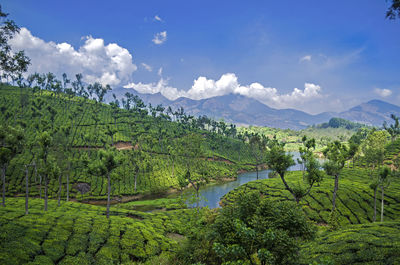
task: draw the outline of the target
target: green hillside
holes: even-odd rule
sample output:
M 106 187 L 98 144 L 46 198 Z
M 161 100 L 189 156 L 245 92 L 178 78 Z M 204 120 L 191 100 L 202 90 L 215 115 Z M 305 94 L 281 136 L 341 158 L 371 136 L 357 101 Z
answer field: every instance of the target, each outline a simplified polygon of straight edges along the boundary
M 91 199 L 104 198 L 106 194 L 106 182 L 103 177 L 91 174 L 86 165 L 96 158 L 96 151 L 107 146 L 115 146 L 119 151 L 121 158 L 121 165 L 113 172 L 112 195 L 119 197 L 140 194 L 156 193 L 179 188 L 178 177 L 185 174 L 184 162 L 177 150 L 180 139 L 191 133 L 202 135 L 202 156 L 210 180 L 235 177 L 239 169 L 250 169 L 254 163 L 248 145 L 235 138 L 235 128 L 225 124 L 221 127 L 212 127 L 201 120 L 185 114 L 184 112 L 169 114 L 161 107 L 144 106 L 140 99 L 131 102 L 132 108 L 105 104 L 97 100 L 44 90 L 37 91 L 27 88 L 18 88 L 2 85 L 0 92 L 0 108 L 4 114 L 0 116 L 0 122 L 12 126 L 20 126 L 24 129 L 25 147 L 11 162 L 7 169 L 7 196 L 22 194 L 25 190 L 25 172 L 21 168 L 25 165 L 37 162 L 38 147 L 37 138 L 42 131 L 49 131 L 54 140 L 51 150 L 62 172 L 62 197 L 66 196 L 67 175 L 69 178 L 70 198 Z M 40 196 L 40 176 L 30 168 L 30 196 Z M 49 183 L 49 197 L 55 197 L 58 191 L 58 178 L 50 178 Z M 87 183 L 91 189 L 82 196 L 78 193 L 77 185 Z M 141 153 L 137 165 L 132 165 L 132 152 L 139 149 Z M 138 170 L 136 192 L 134 188 L 135 170 Z
M 345 168 L 340 177 L 337 204 L 337 208 L 339 215 L 339 223 L 342 225 L 367 223 L 372 221 L 373 213 L 373 191 L 370 187 L 371 179 L 368 174 L 367 170 L 356 168 L 357 169 Z M 319 186 L 314 187 L 310 194 L 301 201 L 301 206 L 306 215 L 317 224 L 325 225 L 328 223 L 332 205 L 332 195 L 334 179 L 326 176 Z M 290 194 L 285 188 L 280 178 L 274 178 L 270 179 L 250 182 L 241 186 L 225 195 L 222 200 L 223 204 L 228 204 L 233 201 L 242 193 L 252 190 L 256 190 L 265 196 L 270 197 L 275 200 L 293 200 Z M 391 180 L 390 186 L 385 191 L 385 203 L 384 216 L 385 220 L 398 220 L 400 217 L 400 179 L 395 178 Z M 300 171 L 288 173 L 288 182 L 294 186 L 301 182 L 302 176 Z M 380 214 L 380 197 L 378 193 L 377 210 L 378 221 Z

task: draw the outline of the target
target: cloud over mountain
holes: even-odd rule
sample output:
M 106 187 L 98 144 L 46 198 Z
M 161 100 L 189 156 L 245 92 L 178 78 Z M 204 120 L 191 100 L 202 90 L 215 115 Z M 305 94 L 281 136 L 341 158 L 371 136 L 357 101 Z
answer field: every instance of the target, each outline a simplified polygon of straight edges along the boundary
M 162 78 L 156 83 L 150 83 L 146 84 L 140 83 L 131 83 L 125 87 L 133 88 L 142 93 L 156 93 L 160 92 L 169 99 L 173 100 L 180 97 L 185 97 L 196 100 L 209 98 L 233 93 L 242 95 L 259 100 L 259 101 L 272 107 L 281 108 L 285 108 L 296 107 L 305 104 L 309 101 L 323 97 L 320 86 L 310 83 L 305 83 L 303 91 L 302 89 L 294 88 L 292 92 L 284 94 L 279 93 L 278 89 L 271 87 L 266 87 L 259 83 L 252 83 L 249 85 L 243 85 L 239 84 L 237 76 L 232 73 L 225 73 L 218 80 L 208 79 L 205 77 L 201 76 L 194 80 L 192 87 L 187 91 L 177 89 L 168 85 L 168 81 Z

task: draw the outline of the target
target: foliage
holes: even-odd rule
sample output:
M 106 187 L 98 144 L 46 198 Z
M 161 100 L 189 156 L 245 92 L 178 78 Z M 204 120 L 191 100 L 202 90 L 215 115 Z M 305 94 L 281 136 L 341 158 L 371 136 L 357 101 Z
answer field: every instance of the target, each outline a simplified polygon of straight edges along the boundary
M 236 202 L 221 209 L 216 216 L 209 218 L 201 228 L 202 232 L 193 234 L 182 251 L 183 260 L 189 263 L 195 261 L 218 264 L 296 264 L 299 242 L 312 238 L 314 234 L 313 228 L 299 208 L 295 204 L 288 202 L 274 202 L 265 198 L 261 199 L 258 193 L 249 193 L 240 196 Z
M 356 264 L 400 264 L 400 250 L 399 246 L 400 240 L 400 222 L 396 221 L 392 222 L 353 225 L 347 226 L 337 231 L 331 232 L 327 231 L 321 234 L 315 241 L 311 241 L 302 245 L 300 264 L 335 264 L 339 265 Z
M 9 43 L 10 40 L 18 33 L 20 29 L 13 20 L 7 19 L 8 14 L 3 12 L 0 4 L 0 65 L 1 73 L 0 80 L 12 78 L 12 82 L 19 81 L 19 86 L 22 78 L 22 74 L 27 71 L 27 68 L 30 63 L 30 59 L 24 55 L 24 51 L 13 52 Z
M 374 199 L 371 193 L 369 173 L 367 169 L 353 168 L 343 168 L 341 175 L 340 191 L 337 196 L 336 208 L 340 228 L 350 224 L 358 224 L 372 222 Z M 325 225 L 329 223 L 329 219 L 332 207 L 333 178 L 327 177 L 318 185 L 313 188 L 309 195 L 300 202 L 303 210 L 307 216 L 317 224 Z M 244 193 L 251 191 L 258 191 L 264 196 L 274 200 L 281 201 L 292 200 L 292 196 L 285 188 L 280 179 L 275 178 L 250 182 L 243 185 L 226 194 L 221 200 L 224 205 L 233 203 Z M 400 178 L 392 178 L 390 185 L 385 191 L 385 210 L 384 214 L 385 220 L 392 221 L 398 219 L 400 215 L 400 210 L 398 206 L 400 202 Z M 288 172 L 286 178 L 289 185 L 295 185 L 301 176 L 301 172 Z M 380 209 L 378 208 L 378 214 L 380 214 Z
M 386 16 L 386 18 L 392 19 L 396 19 L 396 17 L 400 18 L 400 0 L 391 0 L 391 5 L 387 11 Z
M 0 208 L 0 223 L 2 228 L 0 232 L 0 263 L 5 265 L 10 264 L 52 264 L 56 263 L 65 264 L 131 264 L 137 262 L 145 262 L 151 257 L 157 256 L 163 252 L 173 253 L 178 248 L 178 243 L 170 234 L 182 236 L 188 228 L 187 225 L 193 217 L 190 210 L 182 210 L 154 213 L 145 213 L 116 208 L 111 211 L 109 220 L 104 214 L 104 208 L 100 206 L 95 206 L 72 202 L 62 202 L 61 206 L 57 208 L 57 201 L 49 200 L 49 211 L 44 214 L 41 210 L 43 202 L 39 199 L 31 199 L 29 215 L 24 215 L 24 200 L 20 198 L 9 198 L 8 206 Z

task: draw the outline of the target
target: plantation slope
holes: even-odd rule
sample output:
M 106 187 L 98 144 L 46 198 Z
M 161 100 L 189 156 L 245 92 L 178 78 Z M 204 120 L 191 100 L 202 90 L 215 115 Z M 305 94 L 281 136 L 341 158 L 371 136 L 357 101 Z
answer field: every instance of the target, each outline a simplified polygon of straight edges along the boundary
M 145 213 L 112 208 L 109 220 L 104 214 L 106 208 L 76 203 L 71 203 L 62 202 L 61 206 L 57 207 L 56 201 L 49 200 L 49 212 L 43 213 L 43 200 L 35 199 L 30 200 L 29 215 L 24 215 L 24 199 L 18 198 L 7 198 L 7 208 L 0 207 L 0 265 L 13 264 L 132 264 L 132 262 L 142 262 L 153 256 L 158 255 L 163 251 L 172 251 L 178 244 L 173 238 L 180 237 L 184 232 L 184 226 L 190 218 L 189 210 L 179 210 L 160 213 Z
M 202 134 L 204 139 L 203 145 L 204 159 L 211 157 L 207 164 L 207 170 L 211 179 L 228 178 L 236 177 L 238 169 L 251 169 L 254 163 L 248 145 L 235 138 L 202 129 L 192 121 L 174 122 L 165 113 L 154 115 L 149 115 L 149 110 L 145 108 L 137 110 L 116 109 L 107 104 L 97 103 L 93 100 L 45 91 L 33 93 L 29 88 L 20 89 L 15 87 L 0 85 L 0 95 L 1 123 L 13 126 L 20 125 L 24 128 L 24 134 L 26 138 L 26 144 L 22 154 L 13 159 L 7 169 L 6 175 L 6 186 L 7 196 L 23 196 L 25 189 L 25 173 L 21 168 L 26 164 L 30 164 L 37 160 L 38 148 L 35 138 L 44 130 L 57 132 L 52 134 L 54 145 L 51 152 L 63 172 L 62 181 L 62 198 L 66 197 L 67 175 L 69 176 L 70 198 L 99 200 L 106 198 L 107 184 L 103 177 L 89 174 L 87 166 L 82 165 L 80 158 L 87 154 L 90 160 L 94 158 L 96 149 L 113 144 L 119 150 L 123 157 L 123 163 L 115 171 L 112 177 L 112 196 L 117 202 L 121 197 L 140 194 L 159 193 L 172 189 L 179 188 L 178 176 L 185 174 L 185 163 L 179 157 L 173 158 L 171 154 L 177 150 L 175 141 L 191 133 Z M 135 177 L 134 169 L 129 157 L 132 147 L 142 149 L 144 158 L 139 162 L 140 169 L 137 175 L 136 192 L 134 187 Z M 43 182 L 40 188 L 40 176 L 30 171 L 30 194 L 35 197 L 43 196 Z M 49 195 L 52 199 L 58 195 L 58 180 L 52 177 L 49 181 Z M 91 189 L 82 196 L 77 189 L 80 183 L 87 183 Z M 68 137 L 61 134 L 65 129 L 70 127 L 71 131 Z M 113 137 L 108 134 L 109 130 L 115 130 Z M 71 148 L 67 151 L 63 150 L 67 147 Z M 66 162 L 71 161 L 71 166 Z
M 356 225 L 352 225 L 338 231 L 332 232 L 326 232 L 319 236 L 316 240 L 303 245 L 302 248 L 302 259 L 301 264 L 327 264 L 348 265 L 365 264 L 376 265 L 380 264 L 391 265 L 400 264 L 400 222 L 385 222 L 379 223 Z
M 345 168 L 340 177 L 336 205 L 339 215 L 339 223 L 342 225 L 367 223 L 372 221 L 373 215 L 373 190 L 369 188 L 370 178 L 364 169 L 351 169 Z M 323 181 L 319 186 L 313 187 L 311 193 L 301 201 L 301 205 L 304 211 L 309 218 L 319 224 L 327 224 L 332 205 L 332 195 L 334 179 L 326 175 Z M 289 192 L 284 189 L 284 186 L 280 178 L 269 179 L 249 182 L 237 188 L 225 195 L 222 199 L 222 204 L 227 204 L 233 201 L 240 193 L 252 190 L 257 190 L 264 195 L 276 200 L 294 200 Z M 400 179 L 392 179 L 390 185 L 385 191 L 385 199 L 384 220 L 396 220 L 400 219 Z M 287 178 L 289 185 L 293 186 L 298 184 L 302 179 L 301 171 L 287 173 Z M 380 193 L 378 193 L 377 208 L 377 221 L 380 217 Z

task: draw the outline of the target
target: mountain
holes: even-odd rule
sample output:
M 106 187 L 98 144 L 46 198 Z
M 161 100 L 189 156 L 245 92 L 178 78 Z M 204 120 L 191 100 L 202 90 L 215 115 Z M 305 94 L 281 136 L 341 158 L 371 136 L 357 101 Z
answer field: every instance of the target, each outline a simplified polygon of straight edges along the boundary
M 286 129 L 303 129 L 311 125 L 327 122 L 333 117 L 337 117 L 364 124 L 376 126 L 382 126 L 384 121 L 390 122 L 390 114 L 394 114 L 400 117 L 400 107 L 380 100 L 372 100 L 354 107 L 346 111 L 338 113 L 332 112 L 324 112 L 316 115 L 312 115 L 305 112 L 293 109 L 275 109 L 268 106 L 255 99 L 236 94 L 231 94 L 198 100 L 182 97 L 172 101 L 163 96 L 161 93 L 149 94 L 143 94 L 138 92 L 133 89 L 121 88 L 115 88 L 106 97 L 106 102 L 112 101 L 112 93 L 115 93 L 118 99 L 122 99 L 127 91 L 140 97 L 147 105 L 150 103 L 154 106 L 161 104 L 166 107 L 171 106 L 174 110 L 182 106 L 186 113 L 196 116 L 205 115 L 216 120 L 223 119 L 227 122 L 233 123 L 244 126 L 252 125 L 259 126 L 265 126 Z
M 395 114 L 396 116 L 400 116 L 400 107 L 380 100 L 372 100 L 368 102 L 363 103 L 348 110 L 344 112 L 339 113 L 338 117 L 346 119 L 355 122 L 362 123 L 375 126 L 382 126 L 384 121 L 389 122 L 391 121 L 390 115 Z
M 274 127 L 282 128 L 299 129 L 304 128 L 315 123 L 326 121 L 329 116 L 325 114 L 311 115 L 301 111 L 293 109 L 282 109 L 280 110 L 268 107 L 268 106 L 254 99 L 236 94 L 227 94 L 229 95 L 220 96 L 199 100 L 194 100 L 186 98 L 178 98 L 170 105 L 174 108 L 183 107 L 186 112 L 196 116 L 203 115 L 216 119 L 222 118 L 227 122 L 231 122 L 240 125 L 252 125 Z
M 108 103 L 112 101 L 114 99 L 113 98 L 112 94 L 115 94 L 118 100 L 119 99 L 120 100 L 126 96 L 124 95 L 128 92 L 134 95 L 136 95 L 140 97 L 147 106 L 150 103 L 154 106 L 161 104 L 164 106 L 169 106 L 172 102 L 172 101 L 163 96 L 160 92 L 154 94 L 140 93 L 133 89 L 129 88 L 118 87 L 120 88 L 114 88 L 111 92 L 111 93 L 107 93 L 105 97 L 105 101 Z

